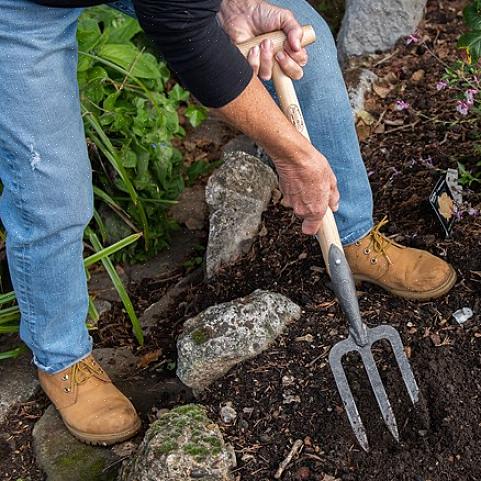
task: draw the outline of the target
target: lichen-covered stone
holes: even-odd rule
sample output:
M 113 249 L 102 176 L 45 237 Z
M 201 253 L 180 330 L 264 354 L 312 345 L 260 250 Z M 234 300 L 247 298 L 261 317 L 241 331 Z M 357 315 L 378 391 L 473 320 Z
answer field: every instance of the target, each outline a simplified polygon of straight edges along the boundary
M 209 279 L 221 268 L 229 265 L 248 252 L 258 232 L 262 214 L 265 210 L 270 200 L 272 191 L 277 185 L 277 178 L 273 170 L 257 158 L 244 152 L 237 151 L 226 155 L 224 163 L 209 179 L 206 189 L 206 200 L 210 210 L 209 225 L 209 238 L 206 253 L 206 275 Z
M 346 0 L 346 11 L 338 37 L 339 56 L 343 59 L 350 56 L 357 56 L 389 49 L 401 38 L 413 33 L 422 18 L 426 0 Z
M 231 468 L 235 466 L 235 457 L 232 453 L 232 449 L 225 445 L 222 435 L 217 425 L 208 418 L 204 406 L 191 404 L 178 407 L 161 415 L 159 419 L 152 424 L 146 433 L 143 441 L 134 456 L 124 464 L 119 479 L 121 481 L 187 481 L 192 480 L 217 481 L 229 481 L 233 479 L 230 472 Z
M 117 475 L 118 467 L 115 463 L 119 458 L 109 448 L 89 446 L 77 440 L 68 432 L 54 407 L 50 406 L 34 427 L 33 434 L 33 443 L 36 461 L 45 473 L 47 481 L 114 481 Z
M 281 294 L 261 290 L 257 290 L 248 296 L 229 302 L 212 306 L 201 313 L 185 322 L 183 332 L 177 341 L 178 355 L 177 374 L 184 384 L 199 391 L 207 387 L 210 383 L 226 374 L 233 366 L 262 352 L 275 340 L 289 322 L 300 317 L 301 311 L 300 307 Z

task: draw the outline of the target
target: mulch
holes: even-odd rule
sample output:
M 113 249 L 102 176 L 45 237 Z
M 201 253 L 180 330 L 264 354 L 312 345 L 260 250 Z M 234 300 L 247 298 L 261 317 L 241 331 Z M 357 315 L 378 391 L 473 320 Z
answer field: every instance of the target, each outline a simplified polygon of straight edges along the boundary
M 481 218 L 464 212 L 455 224 L 451 237 L 446 240 L 426 201 L 442 171 L 461 163 L 471 169 L 475 164 L 474 139 L 479 129 L 473 117 L 460 118 L 455 111 L 455 102 L 446 91 L 437 91 L 435 84 L 459 55 L 454 44 L 463 26 L 459 13 L 464 1 L 429 0 L 426 19 L 417 34 L 423 41 L 407 45 L 401 40 L 392 52 L 363 61 L 381 79 L 376 90 L 369 96 L 365 108 L 369 115 L 357 125 L 374 194 L 377 219 L 387 215 L 390 222 L 384 231 L 405 245 L 425 249 L 449 261 L 458 272 L 458 283 L 446 297 L 430 302 L 415 302 L 399 299 L 365 283 L 359 290 L 361 312 L 369 327 L 385 322 L 399 329 L 423 396 L 422 410 L 412 408 L 387 345 L 380 343 L 374 350 L 399 425 L 400 443 L 395 442 L 385 427 L 358 358 L 349 356 L 345 366 L 367 430 L 371 449 L 367 455 L 359 448 L 348 423 L 326 359 L 330 347 L 345 336 L 347 325 L 328 284 L 320 250 L 315 241 L 300 234 L 300 222 L 277 202 L 272 203 L 263 218 L 264 226 L 250 253 L 236 265 L 219 274 L 211 283 L 198 283 L 183 295 L 170 317 L 159 322 L 155 332 L 137 353 L 146 365 L 147 375 L 159 378 L 173 376 L 172 366 L 175 359 L 175 341 L 184 320 L 213 304 L 244 296 L 258 288 L 281 292 L 302 306 L 302 316 L 267 352 L 235 368 L 199 396 L 199 401 L 207 406 L 214 421 L 220 423 L 226 439 L 236 450 L 238 465 L 234 472 L 236 481 L 274 481 L 274 474 L 296 440 L 302 440 L 303 448 L 283 472 L 283 481 L 479 481 L 481 474 L 478 451 L 481 441 L 481 326 L 480 322 L 481 256 Z M 14 480 L 21 477 L 37 481 L 43 479 L 29 457 L 31 427 L 45 404 L 41 397 L 38 402 L 20 407 L 3 430 L 12 434 L 8 441 L 0 439 L 0 481 Z M 98 344 L 107 346 L 132 345 L 128 323 L 117 306 L 115 319 L 105 320 L 96 336 Z M 131 286 L 140 308 L 158 300 L 169 287 L 168 282 Z M 222 425 L 219 414 L 221 406 L 230 401 L 239 415 L 234 425 Z M 470 306 L 475 315 L 461 327 L 452 318 L 453 311 Z M 474 208 L 481 208 L 481 194 L 464 188 L 464 200 Z M 411 108 L 401 111 L 395 109 L 395 100 L 407 101 Z M 154 408 L 171 407 L 169 403 Z

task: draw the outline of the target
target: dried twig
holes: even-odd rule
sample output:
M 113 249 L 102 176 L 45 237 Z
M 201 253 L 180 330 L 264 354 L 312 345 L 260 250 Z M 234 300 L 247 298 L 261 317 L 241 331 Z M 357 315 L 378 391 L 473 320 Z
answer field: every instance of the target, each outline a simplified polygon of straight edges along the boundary
M 281 462 L 274 476 L 275 479 L 280 479 L 283 473 L 292 460 L 294 456 L 296 456 L 300 451 L 303 446 L 303 441 L 298 439 L 294 443 L 289 453 L 285 459 Z

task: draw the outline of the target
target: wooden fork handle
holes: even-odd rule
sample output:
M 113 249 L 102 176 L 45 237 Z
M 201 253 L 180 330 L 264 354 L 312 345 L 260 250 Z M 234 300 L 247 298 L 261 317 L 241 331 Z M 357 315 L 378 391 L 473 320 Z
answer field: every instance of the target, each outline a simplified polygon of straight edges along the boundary
M 285 74 L 276 62 L 274 62 L 273 73 L 272 79 L 279 99 L 281 108 L 287 117 L 300 133 L 310 140 L 309 134 L 306 126 L 294 86 L 291 78 Z M 329 269 L 329 249 L 332 244 L 336 245 L 343 253 L 343 248 L 340 239 L 333 213 L 328 206 L 319 231 L 316 235 L 320 245 L 327 268 Z M 246 57 L 250 49 L 259 44 L 264 40 L 268 38 L 272 40 L 274 52 L 281 51 L 287 36 L 281 31 L 277 31 L 256 37 L 237 46 Z M 302 45 L 304 47 L 313 43 L 316 37 L 313 27 L 310 24 L 303 26 L 303 34 Z
M 276 31 L 262 35 L 261 35 L 243 43 L 237 45 L 237 46 L 245 57 L 253 47 L 260 45 L 264 40 L 268 39 L 272 40 L 274 53 L 278 52 L 282 49 L 287 38 L 283 31 Z M 313 27 L 310 25 L 306 25 L 302 27 L 303 29 L 303 36 L 301 44 L 303 48 L 315 42 L 315 33 Z

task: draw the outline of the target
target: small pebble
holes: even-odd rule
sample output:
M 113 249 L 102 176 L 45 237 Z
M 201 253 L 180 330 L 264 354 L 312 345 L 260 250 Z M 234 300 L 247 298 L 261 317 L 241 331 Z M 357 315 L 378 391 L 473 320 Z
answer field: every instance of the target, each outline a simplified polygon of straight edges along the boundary
M 234 423 L 237 417 L 237 413 L 230 403 L 227 403 L 226 405 L 222 407 L 220 411 L 220 415 L 222 420 L 225 424 L 230 424 Z

